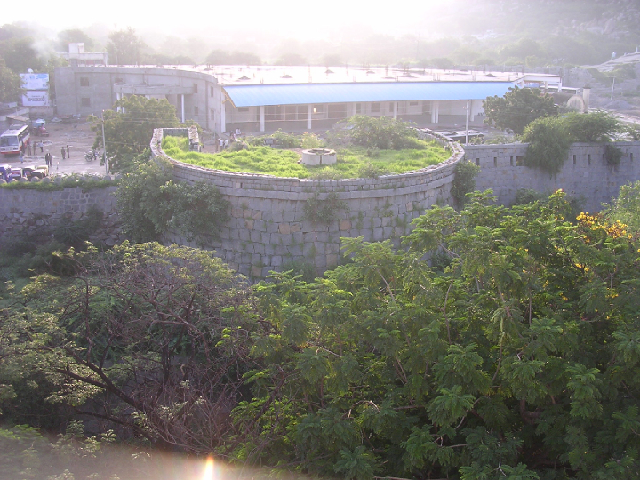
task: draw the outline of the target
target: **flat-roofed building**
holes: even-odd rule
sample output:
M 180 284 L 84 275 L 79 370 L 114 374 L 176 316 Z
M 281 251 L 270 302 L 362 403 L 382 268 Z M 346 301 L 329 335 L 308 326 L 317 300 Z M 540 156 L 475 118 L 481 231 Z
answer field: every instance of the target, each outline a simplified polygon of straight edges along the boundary
M 56 69 L 55 84 L 58 111 L 60 115 L 93 114 L 112 107 L 116 100 L 129 95 L 143 95 L 149 98 L 165 98 L 176 107 L 177 115 L 183 122 L 192 118 L 209 131 L 230 132 L 238 129 L 244 132 L 300 131 L 327 129 L 340 120 L 354 115 L 387 116 L 413 122 L 421 126 L 462 125 L 469 118 L 470 124 L 481 123 L 483 118 L 483 102 L 486 97 L 495 95 L 502 96 L 512 87 L 527 83 L 526 74 L 429 70 L 425 69 L 290 67 L 241 67 L 235 66 L 157 67 L 65 67 Z M 561 77 L 545 76 L 545 84 L 561 88 Z

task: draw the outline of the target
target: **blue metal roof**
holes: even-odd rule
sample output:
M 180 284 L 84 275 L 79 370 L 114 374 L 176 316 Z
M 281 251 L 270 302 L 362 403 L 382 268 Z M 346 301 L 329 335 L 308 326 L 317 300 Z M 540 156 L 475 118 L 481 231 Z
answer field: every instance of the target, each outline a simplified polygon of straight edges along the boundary
M 389 82 L 385 83 L 302 84 L 276 85 L 227 85 L 223 87 L 237 108 L 242 107 L 269 105 L 281 105 L 356 102 L 399 101 L 434 100 L 481 100 L 494 95 L 503 96 L 514 84 L 509 82 Z

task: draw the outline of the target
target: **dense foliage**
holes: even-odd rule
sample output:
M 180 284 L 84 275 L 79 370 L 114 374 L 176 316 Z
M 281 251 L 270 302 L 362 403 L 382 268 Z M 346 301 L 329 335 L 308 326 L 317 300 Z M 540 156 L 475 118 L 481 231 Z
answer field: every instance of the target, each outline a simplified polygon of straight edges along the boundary
M 507 130 L 520 135 L 524 133 L 525 127 L 535 120 L 542 117 L 551 117 L 557 115 L 557 108 L 552 97 L 542 93 L 537 89 L 511 87 L 503 97 L 496 96 L 488 97 L 484 102 L 485 122 L 501 130 Z
M 382 150 L 388 150 L 417 149 L 424 148 L 424 145 L 418 141 L 418 132 L 407 123 L 390 117 L 383 116 L 377 117 L 357 115 L 346 119 L 338 123 L 337 128 L 341 130 L 340 132 L 342 139 L 350 143 L 366 148 L 376 148 Z
M 248 290 L 221 261 L 208 252 L 176 246 L 164 247 L 157 244 L 132 245 L 125 243 L 103 254 L 93 250 L 80 254 L 66 254 L 75 265 L 73 277 L 41 276 L 17 295 L 11 309 L 2 311 L 0 334 L 2 350 L 0 377 L 5 382 L 29 381 L 25 392 L 10 386 L 3 396 L 3 412 L 9 416 L 26 415 L 20 408 L 24 396 L 39 389 L 49 390 L 48 403 L 71 405 L 75 415 L 99 419 L 164 448 L 169 446 L 195 452 L 211 452 L 228 440 L 234 431 L 228 414 L 242 395 L 242 375 L 255 363 L 248 355 L 247 336 L 261 327 L 251 316 L 251 301 Z
M 521 140 L 529 143 L 524 159 L 525 165 L 538 168 L 549 173 L 557 173 L 565 162 L 571 142 L 609 142 L 615 138 L 617 133 L 627 133 L 627 127 L 623 125 L 615 118 L 605 111 L 598 111 L 587 114 L 573 112 L 562 116 L 538 118 L 526 127 Z M 613 164 L 619 163 L 619 148 L 608 144 L 608 163 Z
M 193 184 L 172 181 L 171 164 L 165 159 L 157 158 L 150 162 L 139 164 L 136 171 L 126 174 L 120 181 L 120 186 L 116 193 L 118 208 L 122 218 L 123 232 L 136 242 L 147 242 L 161 239 L 165 233 L 172 231 L 184 236 L 190 241 L 194 240 L 200 245 L 207 245 L 210 239 L 218 239 L 219 229 L 228 219 L 228 203 L 222 196 L 217 187 L 201 182 Z
M 638 236 L 627 233 L 623 224 L 583 214 L 575 226 L 565 216 L 569 206 L 559 192 L 546 203 L 507 208 L 490 204 L 487 195 L 477 195 L 464 211 L 436 207 L 415 222 L 416 228 L 406 241 L 411 253 L 394 253 L 389 243 L 367 244 L 358 239 L 344 239 L 352 261 L 308 285 L 282 275 L 259 288 L 267 315 L 280 334 L 258 340 L 255 349 L 269 364 L 248 378 L 254 386 L 254 399 L 236 408 L 235 415 L 245 430 L 253 433 L 252 439 L 236 451 L 238 458 L 260 462 L 278 461 L 327 475 L 337 474 L 345 478 L 370 478 L 371 474 L 425 478 L 633 478 L 638 467 L 636 426 L 640 388 L 635 371 L 640 358 L 636 347 L 638 322 Z M 445 270 L 431 269 L 422 257 L 439 252 Z
M 418 219 L 400 251 L 387 242 L 367 243 L 360 238 L 343 239 L 345 263 L 310 283 L 284 272 L 255 287 L 254 293 L 208 252 L 174 246 L 123 244 L 106 253 L 64 254 L 74 268 L 71 277 L 40 276 L 12 298 L 12 304 L 0 312 L 0 406 L 5 419 L 29 419 L 24 404 L 41 419 L 98 417 L 121 438 L 143 438 L 147 443 L 192 452 L 213 452 L 246 465 L 269 465 L 315 474 L 362 479 L 379 477 L 475 479 L 635 478 L 640 467 L 640 378 L 637 374 L 640 358 L 640 243 L 637 184 L 623 189 L 621 199 L 600 215 L 581 214 L 575 220 L 562 191 L 543 202 L 506 207 L 494 204 L 490 192 L 472 194 L 461 211 L 435 206 Z

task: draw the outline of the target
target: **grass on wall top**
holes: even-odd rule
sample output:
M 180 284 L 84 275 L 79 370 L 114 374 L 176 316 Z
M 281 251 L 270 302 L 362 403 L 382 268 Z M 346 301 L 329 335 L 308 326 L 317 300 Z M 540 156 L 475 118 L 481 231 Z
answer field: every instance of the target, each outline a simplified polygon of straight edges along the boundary
M 337 164 L 310 166 L 299 164 L 300 156 L 296 151 L 260 146 L 238 151 L 225 151 L 213 154 L 188 151 L 188 142 L 186 137 L 174 137 L 168 136 L 163 139 L 162 147 L 166 155 L 180 162 L 223 171 L 265 174 L 280 177 L 287 177 L 304 179 L 311 178 L 341 179 L 369 177 L 392 173 L 402 173 L 417 170 L 443 162 L 450 157 L 450 153 L 436 143 L 424 142 L 427 147 L 423 149 L 387 150 L 369 150 L 359 147 L 337 149 Z

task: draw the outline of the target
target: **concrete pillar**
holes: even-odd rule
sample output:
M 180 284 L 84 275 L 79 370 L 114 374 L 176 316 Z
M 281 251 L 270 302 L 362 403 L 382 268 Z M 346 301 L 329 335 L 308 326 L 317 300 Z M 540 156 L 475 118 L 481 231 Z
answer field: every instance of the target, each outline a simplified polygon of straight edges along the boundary
M 309 130 L 311 130 L 312 126 L 312 104 L 308 104 L 308 109 L 307 128 Z
M 181 113 L 181 123 L 185 123 L 185 113 L 184 98 L 184 94 L 182 94 L 180 95 Z
M 436 124 L 438 123 L 439 111 L 439 101 L 435 100 L 433 100 L 431 106 L 431 122 L 432 124 Z
M 260 130 L 258 130 L 262 133 L 265 132 L 265 106 L 260 106 L 259 108 Z
M 226 130 L 226 102 L 222 102 L 221 104 L 220 119 L 220 132 L 225 132 Z

